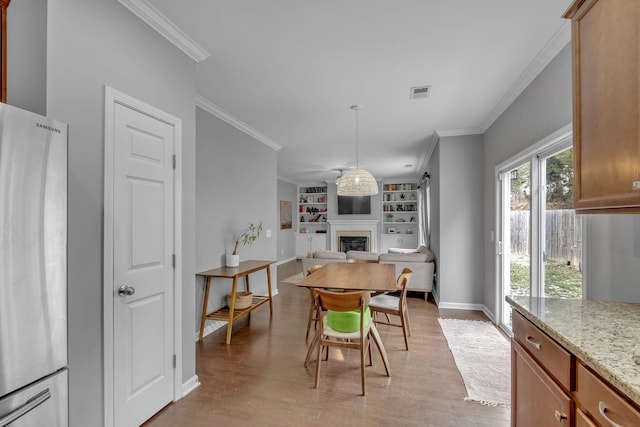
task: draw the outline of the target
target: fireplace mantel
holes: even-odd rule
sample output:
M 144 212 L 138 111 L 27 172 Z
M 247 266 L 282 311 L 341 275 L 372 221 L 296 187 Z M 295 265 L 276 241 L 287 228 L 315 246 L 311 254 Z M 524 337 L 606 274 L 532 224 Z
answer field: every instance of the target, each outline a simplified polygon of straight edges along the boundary
M 331 251 L 339 251 L 338 235 L 348 235 L 350 231 L 356 236 L 360 236 L 364 233 L 370 236 L 370 240 L 369 247 L 371 252 L 378 252 L 378 220 L 329 220 L 327 221 L 329 228 L 328 233 L 330 237 Z

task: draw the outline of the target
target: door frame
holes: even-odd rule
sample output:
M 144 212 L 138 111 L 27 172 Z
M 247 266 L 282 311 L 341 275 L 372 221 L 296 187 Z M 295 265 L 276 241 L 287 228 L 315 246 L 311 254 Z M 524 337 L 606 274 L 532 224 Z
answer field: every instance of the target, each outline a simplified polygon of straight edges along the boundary
M 115 119 L 114 114 L 117 103 L 168 124 L 174 128 L 174 153 L 177 159 L 174 171 L 174 240 L 175 264 L 173 286 L 173 351 L 176 357 L 176 366 L 173 373 L 173 402 L 182 397 L 182 229 L 182 169 L 181 165 L 182 143 L 182 120 L 130 96 L 105 85 L 104 158 L 104 187 L 103 280 L 103 338 L 104 425 L 109 427 L 114 425 L 114 400 L 113 396 L 114 384 L 114 336 L 113 321 L 114 291 L 113 258 L 114 222 L 113 210 L 114 206 L 114 152 L 115 144 L 114 125 Z
M 504 203 L 502 191 L 503 187 L 500 176 L 514 165 L 525 163 L 538 153 L 544 152 L 554 145 L 573 138 L 573 125 L 569 123 L 546 137 L 533 144 L 523 151 L 496 165 L 494 172 L 495 198 L 495 212 L 494 216 L 495 224 L 495 261 L 494 265 L 495 277 L 496 320 L 499 327 L 509 334 L 512 334 L 505 326 L 503 320 L 503 307 L 507 304 L 502 298 L 506 266 L 502 264 L 504 248 L 502 232 L 502 203 Z M 531 256 L 536 256 L 533 251 L 539 252 L 538 244 L 541 224 L 537 223 L 531 226 L 532 241 Z M 541 273 L 532 269 L 531 280 L 536 280 Z M 586 292 L 586 276 L 583 269 L 583 299 Z M 531 177 L 531 182 L 542 179 L 536 171 L 536 175 Z M 534 203 L 533 198 L 539 196 L 532 194 L 532 211 L 539 203 Z M 585 246 L 583 237 L 583 260 L 585 256 L 584 250 Z M 538 261 L 534 264 L 532 257 L 532 265 L 539 265 Z M 582 222 L 584 228 L 586 220 Z M 533 164 L 530 169 L 534 170 Z

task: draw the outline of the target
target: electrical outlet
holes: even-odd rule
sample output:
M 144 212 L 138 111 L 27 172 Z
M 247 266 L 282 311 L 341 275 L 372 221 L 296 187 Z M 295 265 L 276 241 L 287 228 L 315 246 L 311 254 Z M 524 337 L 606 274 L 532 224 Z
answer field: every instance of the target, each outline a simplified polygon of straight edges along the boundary
M 272 233 L 271 234 L 271 229 L 266 229 L 266 230 L 265 234 L 267 238 L 270 238 Z

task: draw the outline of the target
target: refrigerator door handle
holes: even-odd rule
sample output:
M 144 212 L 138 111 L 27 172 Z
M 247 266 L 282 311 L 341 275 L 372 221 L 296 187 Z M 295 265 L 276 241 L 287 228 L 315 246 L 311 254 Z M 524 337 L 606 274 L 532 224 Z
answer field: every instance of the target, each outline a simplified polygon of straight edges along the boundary
M 48 400 L 51 396 L 50 390 L 47 388 L 41 392 L 31 398 L 24 404 L 0 419 L 0 427 L 4 427 L 7 426 L 36 408 L 43 403 Z

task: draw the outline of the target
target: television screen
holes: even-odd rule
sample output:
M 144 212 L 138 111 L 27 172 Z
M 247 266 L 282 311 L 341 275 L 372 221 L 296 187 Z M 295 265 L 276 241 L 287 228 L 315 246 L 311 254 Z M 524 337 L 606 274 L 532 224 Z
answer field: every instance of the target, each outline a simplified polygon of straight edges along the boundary
M 338 196 L 338 214 L 342 215 L 347 214 L 371 214 L 371 196 Z

